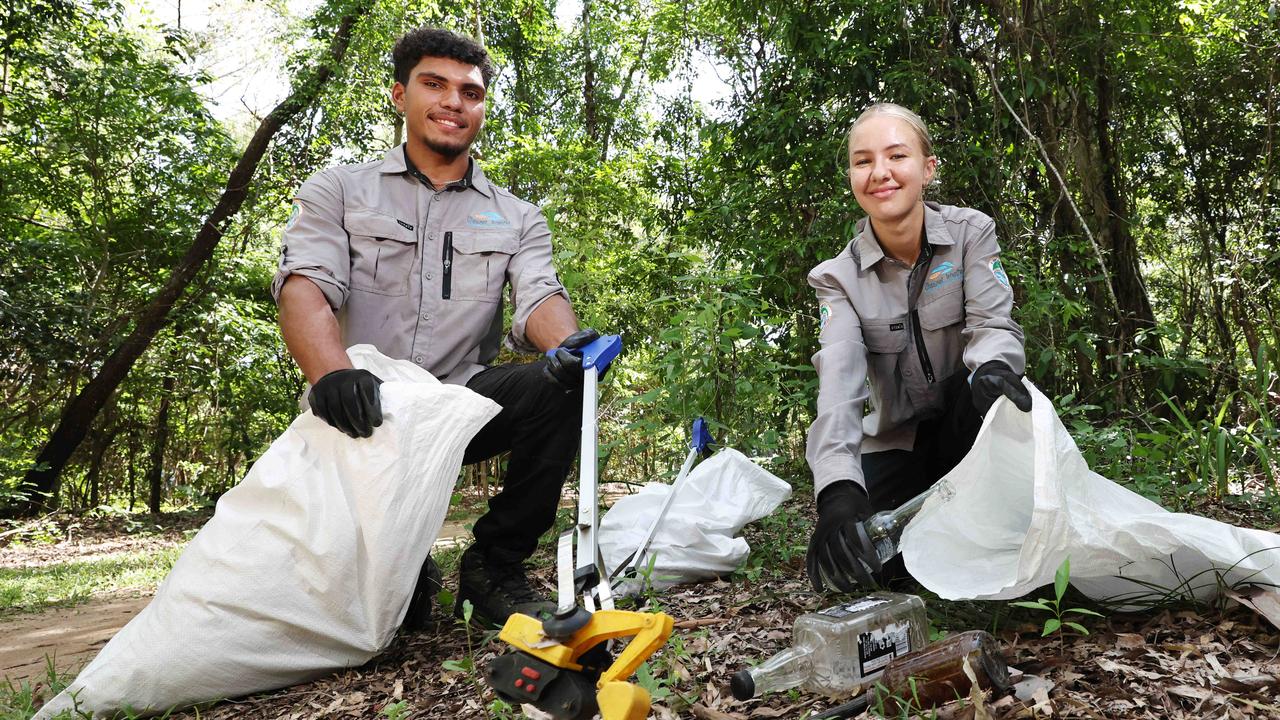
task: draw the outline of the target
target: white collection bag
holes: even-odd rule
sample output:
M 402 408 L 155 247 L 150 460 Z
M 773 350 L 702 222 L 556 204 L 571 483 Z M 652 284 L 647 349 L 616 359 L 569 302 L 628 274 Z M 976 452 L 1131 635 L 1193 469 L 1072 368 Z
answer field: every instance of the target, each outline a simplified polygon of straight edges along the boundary
M 749 545 L 745 539 L 735 536 L 745 525 L 768 515 L 791 495 L 791 486 L 760 467 L 738 451 L 727 447 L 695 467 L 685 479 L 649 545 L 645 557 L 657 557 L 650 579 L 655 588 L 662 589 L 681 583 L 702 581 L 732 572 L 744 563 L 749 553 Z M 672 489 L 671 484 L 649 483 L 638 492 L 618 499 L 601 520 L 598 541 L 606 569 L 611 573 L 639 546 Z M 633 595 L 643 589 L 643 579 L 620 584 L 618 594 Z M 647 561 L 641 564 L 641 571 L 648 567 Z
M 1241 528 L 1198 516 L 1172 512 L 1091 471 L 1047 398 L 1026 380 L 1034 402 L 1030 413 L 1022 413 L 1002 397 L 989 412 L 971 452 L 944 478 L 942 491 L 934 493 L 904 532 L 901 547 L 908 570 L 923 585 L 944 599 L 1010 599 L 1052 582 L 1057 569 L 1069 556 L 1071 583 L 1092 598 L 1131 610 L 1149 604 L 1167 589 L 1204 600 L 1218 593 L 1217 570 L 1228 585 L 1248 578 L 1260 584 L 1280 584 L 1280 534 Z
M 308 412 L 301 414 L 255 463 L 245 479 L 219 499 L 214 516 L 191 541 L 148 606 L 120 630 L 65 691 L 45 705 L 35 718 L 48 718 L 72 707 L 100 718 L 124 709 L 145 713 L 288 686 L 369 661 L 389 644 L 407 609 L 419 570 L 441 527 L 467 442 L 501 408 L 464 387 L 444 385 L 413 363 L 388 359 L 366 344 L 348 350 L 353 364 L 382 378 L 383 424 L 368 439 L 351 439 Z

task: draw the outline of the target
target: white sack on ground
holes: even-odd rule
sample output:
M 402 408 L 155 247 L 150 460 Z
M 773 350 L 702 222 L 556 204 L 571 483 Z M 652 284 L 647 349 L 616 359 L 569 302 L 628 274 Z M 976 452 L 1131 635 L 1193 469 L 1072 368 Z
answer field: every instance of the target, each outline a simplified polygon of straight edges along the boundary
M 735 536 L 745 525 L 768 515 L 790 496 L 790 486 L 734 449 L 726 448 L 695 467 L 686 478 L 650 544 L 647 557 L 657 556 L 651 579 L 655 588 L 665 588 L 679 583 L 706 580 L 734 571 L 744 563 L 750 550 L 746 540 Z M 611 572 L 638 547 L 672 489 L 670 484 L 648 483 L 638 493 L 618 499 L 601 520 L 598 540 L 605 567 Z M 642 581 L 625 583 L 617 590 L 621 594 L 637 594 L 642 588 Z
M 935 493 L 905 530 L 901 546 L 907 568 L 924 586 L 946 599 L 1005 599 L 1017 597 L 1052 582 L 1057 569 L 1069 555 L 1072 584 L 1093 598 L 1135 608 L 1154 599 L 1155 588 L 1179 589 L 1204 601 L 1217 593 L 1216 568 L 1229 584 L 1247 579 L 1263 584 L 1280 584 L 1280 534 L 1241 528 L 1198 516 L 1172 512 L 1091 471 L 1048 400 L 1036 387 L 1024 380 L 1035 401 L 1030 413 L 1022 413 L 1002 397 L 987 417 L 971 452 L 944 478 L 952 492 Z
M 220 499 L 213 517 L 190 542 L 150 604 L 118 633 L 64 692 L 35 715 L 45 719 L 74 706 L 97 717 L 126 708 L 148 712 L 287 686 L 368 661 L 388 645 L 404 615 L 419 570 L 442 525 L 466 444 L 500 407 L 463 387 L 444 385 L 413 363 L 391 360 L 365 344 L 348 350 L 353 363 L 386 380 L 381 387 L 384 423 L 369 439 L 351 439 L 307 412 L 299 416 L 256 462 L 245 479 Z

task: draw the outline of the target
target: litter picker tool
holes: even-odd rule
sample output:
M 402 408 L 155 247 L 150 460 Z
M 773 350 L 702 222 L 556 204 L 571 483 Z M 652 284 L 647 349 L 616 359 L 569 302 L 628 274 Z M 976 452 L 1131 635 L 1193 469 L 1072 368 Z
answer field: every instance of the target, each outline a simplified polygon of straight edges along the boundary
M 661 507 L 636 550 L 629 554 L 611 574 L 609 579 L 619 581 L 636 576 L 645 563 L 645 554 L 657 531 L 689 474 L 697 458 L 709 456 L 715 442 L 707 427 L 706 421 L 699 416 L 692 424 L 690 450 Z
M 583 395 L 580 456 L 579 499 L 576 527 L 560 536 L 557 556 L 559 601 L 557 615 L 573 611 L 578 593 L 583 596 L 583 605 L 588 612 L 594 612 L 598 601 L 600 609 L 613 609 L 613 598 L 604 572 L 598 544 L 598 377 L 621 351 L 623 343 L 619 335 L 603 336 L 581 348 L 583 372 Z M 576 533 L 576 559 L 572 564 L 573 571 L 571 577 L 567 571 L 572 554 L 574 533 Z
M 531 704 L 558 720 L 587 720 L 599 712 L 604 720 L 642 720 L 647 717 L 651 698 L 645 689 L 625 681 L 644 661 L 665 644 L 673 629 L 673 619 L 667 614 L 614 610 L 609 581 L 602 568 L 597 537 L 598 486 L 597 481 L 597 389 L 599 376 L 622 349 L 620 336 L 605 336 L 573 352 L 582 356 L 584 372 L 582 435 L 577 526 L 561 535 L 557 551 L 559 602 L 554 616 L 541 619 L 518 613 L 511 615 L 498 636 L 516 650 L 499 656 L 487 667 L 487 680 L 497 693 L 508 701 Z M 614 659 L 607 647 L 609 640 L 631 638 Z M 580 607 L 575 600 L 580 593 L 584 603 Z

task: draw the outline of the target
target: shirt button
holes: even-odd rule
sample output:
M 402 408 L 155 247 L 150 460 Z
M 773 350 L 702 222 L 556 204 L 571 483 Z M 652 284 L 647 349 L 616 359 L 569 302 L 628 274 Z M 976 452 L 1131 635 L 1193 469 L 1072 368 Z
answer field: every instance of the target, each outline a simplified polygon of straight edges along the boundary
M 903 373 L 905 377 L 906 376 L 909 377 L 913 375 L 913 371 L 910 369 L 904 369 Z
M 432 241 L 434 241 L 436 238 L 435 234 L 431 233 L 433 234 L 428 234 L 428 239 Z
M 423 356 L 419 355 L 414 357 L 414 362 L 419 364 L 423 363 L 424 359 Z
M 429 313 L 423 313 L 422 317 L 423 321 L 431 319 Z
M 425 280 L 429 280 L 433 279 L 433 275 L 430 273 L 425 274 Z
M 439 202 L 441 198 L 441 194 L 436 194 L 433 198 L 433 202 Z

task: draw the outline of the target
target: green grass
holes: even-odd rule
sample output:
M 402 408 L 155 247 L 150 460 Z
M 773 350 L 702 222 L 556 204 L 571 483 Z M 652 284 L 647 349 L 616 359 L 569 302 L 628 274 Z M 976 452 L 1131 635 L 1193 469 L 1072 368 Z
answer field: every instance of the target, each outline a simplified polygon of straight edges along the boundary
M 47 660 L 46 676 L 28 681 L 0 680 L 0 720 L 27 720 L 34 715 L 37 705 L 41 705 L 63 690 L 73 679 L 74 673 L 58 669 L 52 660 Z M 64 713 L 61 717 L 69 717 L 72 713 Z
M 32 568 L 0 569 L 0 615 L 20 611 L 33 611 L 56 606 L 69 606 L 84 602 L 94 595 L 131 587 L 154 588 L 167 574 L 182 551 L 182 545 L 163 549 L 123 553 L 94 560 L 55 564 Z

